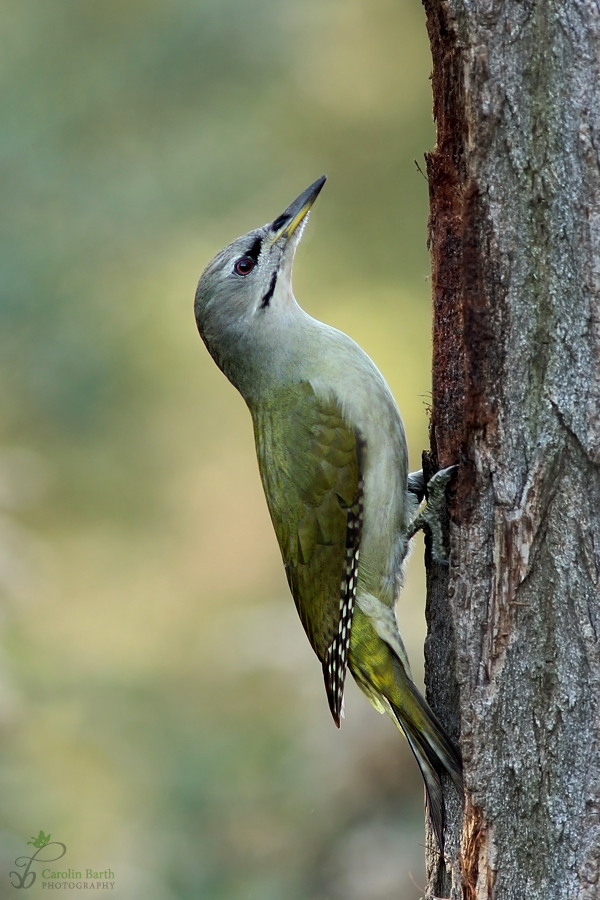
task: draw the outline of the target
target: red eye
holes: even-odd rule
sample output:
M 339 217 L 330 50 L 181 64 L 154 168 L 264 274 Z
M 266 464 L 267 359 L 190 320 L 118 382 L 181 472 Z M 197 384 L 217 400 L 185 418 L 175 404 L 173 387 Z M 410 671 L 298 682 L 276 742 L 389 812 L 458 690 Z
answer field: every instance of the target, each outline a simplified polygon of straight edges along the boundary
M 234 271 L 238 274 L 244 276 L 248 274 L 252 271 L 255 266 L 255 261 L 250 257 L 244 256 L 235 263 L 234 267 Z

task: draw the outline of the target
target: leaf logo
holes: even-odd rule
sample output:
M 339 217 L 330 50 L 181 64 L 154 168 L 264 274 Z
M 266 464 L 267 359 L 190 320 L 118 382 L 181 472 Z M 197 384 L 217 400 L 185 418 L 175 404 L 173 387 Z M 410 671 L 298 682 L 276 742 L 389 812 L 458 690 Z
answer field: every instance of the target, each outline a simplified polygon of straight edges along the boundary
M 28 845 L 31 844 L 36 848 L 39 849 L 46 846 L 49 842 L 51 837 L 50 833 L 46 836 L 41 829 L 37 838 L 33 837 L 32 836 L 32 840 L 27 842 Z

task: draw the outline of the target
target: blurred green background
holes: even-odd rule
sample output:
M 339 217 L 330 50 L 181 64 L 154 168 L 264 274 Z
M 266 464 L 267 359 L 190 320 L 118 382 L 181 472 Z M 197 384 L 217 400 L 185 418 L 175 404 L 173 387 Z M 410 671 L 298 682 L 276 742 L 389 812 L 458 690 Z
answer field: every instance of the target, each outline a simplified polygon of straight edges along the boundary
M 7 874 L 39 828 L 68 845 L 64 865 L 115 871 L 114 897 L 141 900 L 414 900 L 423 888 L 423 790 L 418 770 L 400 734 L 348 683 L 345 722 L 338 733 L 329 716 L 321 675 L 290 600 L 257 473 L 249 415 L 240 398 L 213 364 L 196 333 L 191 307 L 197 278 L 213 254 L 238 235 L 271 219 L 321 173 L 329 174 L 296 259 L 294 292 L 308 312 L 350 333 L 373 356 L 400 402 L 414 469 L 427 442 L 430 343 L 429 264 L 426 248 L 427 186 L 414 164 L 433 143 L 427 38 L 419 0 L 48 0 L 5 0 L 0 7 L 1 156 L 2 179 L 0 339 L 0 588 L 2 592 L 0 896 L 15 897 Z M 420 548 L 416 547 L 398 614 L 417 678 L 421 678 L 424 594 Z M 39 876 L 28 897 L 45 896 Z

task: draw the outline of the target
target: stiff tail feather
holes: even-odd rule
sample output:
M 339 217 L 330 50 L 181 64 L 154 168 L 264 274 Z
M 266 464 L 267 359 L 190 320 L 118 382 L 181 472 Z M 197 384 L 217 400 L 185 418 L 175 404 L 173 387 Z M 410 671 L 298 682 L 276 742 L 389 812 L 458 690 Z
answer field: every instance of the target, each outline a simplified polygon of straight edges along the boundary
M 444 845 L 444 805 L 441 778 L 443 771 L 449 775 L 461 798 L 463 793 L 462 764 L 459 750 L 410 680 L 404 676 L 404 684 L 408 694 L 407 701 L 400 705 L 390 702 L 394 714 L 407 739 L 421 771 L 426 789 L 427 807 L 432 827 L 441 851 Z

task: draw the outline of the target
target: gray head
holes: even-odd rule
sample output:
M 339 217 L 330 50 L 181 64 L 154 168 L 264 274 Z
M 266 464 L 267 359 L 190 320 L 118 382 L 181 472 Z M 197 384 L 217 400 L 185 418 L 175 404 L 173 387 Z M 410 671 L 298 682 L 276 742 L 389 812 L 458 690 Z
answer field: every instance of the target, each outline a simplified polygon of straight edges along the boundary
M 235 240 L 218 254 L 208 265 L 200 278 L 195 297 L 195 315 L 199 332 L 214 360 L 236 386 L 241 389 L 232 367 L 241 355 L 246 357 L 256 336 L 277 331 L 277 327 L 281 328 L 285 317 L 296 305 L 291 288 L 291 272 L 294 255 L 301 236 L 307 215 L 327 179 L 323 175 L 308 188 L 274 221 Z

